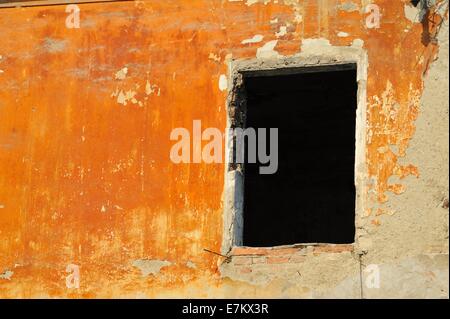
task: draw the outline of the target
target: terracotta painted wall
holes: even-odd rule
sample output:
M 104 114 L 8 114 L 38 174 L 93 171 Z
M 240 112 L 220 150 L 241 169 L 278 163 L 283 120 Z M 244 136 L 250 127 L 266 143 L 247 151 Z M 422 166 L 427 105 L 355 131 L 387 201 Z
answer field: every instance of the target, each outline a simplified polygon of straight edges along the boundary
M 413 22 L 405 16 L 405 0 L 336 0 L 262 1 L 168 0 L 81 4 L 81 29 L 66 29 L 65 5 L 0 9 L 0 275 L 0 297 L 120 297 L 256 295 L 271 294 L 253 288 L 251 283 L 242 283 L 222 277 L 218 267 L 223 258 L 203 250 L 221 251 L 224 178 L 224 166 L 220 164 L 174 164 L 169 160 L 170 132 L 175 127 L 191 127 L 193 119 L 201 119 L 203 127 L 226 128 L 226 92 L 219 89 L 219 75 L 228 75 L 227 62 L 231 59 L 255 58 L 257 50 L 269 41 L 277 40 L 274 50 L 285 57 L 299 53 L 305 39 L 326 39 L 334 46 L 350 46 L 355 41 L 362 44 L 368 55 L 367 112 L 367 198 L 367 222 L 372 233 L 383 227 L 382 218 L 391 212 L 382 205 L 406 190 L 402 179 L 409 175 L 421 179 L 418 164 L 401 161 L 414 134 L 423 87 L 423 77 L 438 52 L 439 44 L 422 40 L 428 26 Z M 382 14 L 380 29 L 367 29 L 365 6 L 372 2 L 379 6 Z M 80 266 L 80 289 L 66 288 L 67 264 Z M 314 289 L 314 283 L 306 283 L 292 295 L 301 296 Z M 263 40 L 257 43 L 241 44 L 257 35 L 263 35 Z M 158 273 L 158 264 L 145 264 L 149 261 L 167 261 Z M 282 26 L 286 26 L 286 34 L 279 33 Z M 398 176 L 396 183 L 389 179 Z

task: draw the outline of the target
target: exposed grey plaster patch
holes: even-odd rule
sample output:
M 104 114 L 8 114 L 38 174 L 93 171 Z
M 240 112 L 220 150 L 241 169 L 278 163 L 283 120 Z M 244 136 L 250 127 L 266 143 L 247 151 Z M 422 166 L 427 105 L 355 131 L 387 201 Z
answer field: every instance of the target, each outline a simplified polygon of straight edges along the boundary
M 44 51 L 46 51 L 50 53 L 56 53 L 64 51 L 68 43 L 68 41 L 67 40 L 63 40 L 55 39 L 47 37 L 48 38 L 45 38 L 41 47 Z
M 189 260 L 186 264 L 187 267 L 192 269 L 196 269 L 197 268 L 196 264 L 190 261 Z
M 404 13 L 406 18 L 410 21 L 414 23 L 419 23 L 422 21 L 428 10 L 436 5 L 436 0 L 426 0 L 421 1 L 414 7 L 411 3 L 407 2 L 404 5 Z M 436 13 L 444 17 L 446 10 L 446 5 L 436 7 Z
M 318 51 L 324 47 L 328 47 L 331 46 L 329 40 L 322 38 L 318 38 L 316 39 L 303 39 L 302 42 L 301 47 L 301 51 L 305 51 L 307 50 L 309 51 L 318 50 Z
M 11 278 L 14 273 L 13 271 L 8 270 L 4 271 L 4 272 L 0 274 L 0 279 L 11 280 Z
M 448 196 L 449 126 L 448 116 L 449 112 L 448 42 L 449 28 L 447 19 L 442 26 L 438 37 L 439 45 L 438 59 L 434 60 L 424 78 L 424 88 L 420 101 L 419 114 L 415 122 L 415 133 L 410 141 L 405 157 L 399 159 L 398 164 L 412 164 L 418 167 L 420 175 L 418 179 L 412 175 L 400 180 L 407 190 L 400 196 L 391 196 L 388 202 L 376 205 L 388 213 L 395 212 L 393 216 L 380 215 L 381 226 L 376 229 L 369 229 L 365 237 L 370 239 L 369 253 L 363 256 L 363 265 L 380 264 L 380 289 L 364 289 L 364 298 L 448 298 L 448 253 L 449 219 L 448 210 L 441 207 Z M 388 183 L 399 182 L 398 177 L 391 177 Z M 398 150 L 389 145 L 392 151 L 398 155 Z M 328 296 L 336 294 L 331 290 Z
M 323 254 L 316 256 L 311 252 L 302 262 L 296 263 L 281 263 L 277 264 L 265 263 L 255 263 L 243 265 L 238 265 L 231 263 L 223 263 L 220 267 L 222 277 L 230 279 L 234 281 L 243 282 L 256 286 L 255 288 L 264 287 L 264 289 L 270 289 L 279 290 L 277 295 L 280 297 L 294 298 L 299 297 L 308 297 L 303 292 L 308 291 L 309 297 L 325 295 L 331 287 L 335 287 L 348 278 L 348 281 L 341 285 L 343 290 L 338 292 L 335 297 L 358 298 L 360 289 L 359 284 L 359 263 L 350 252 L 335 254 Z M 267 288 L 268 284 L 272 288 Z
M 243 44 L 248 44 L 257 43 L 262 41 L 264 37 L 263 35 L 258 34 L 256 35 L 255 35 L 251 38 L 246 39 L 240 42 Z
M 364 298 L 448 298 L 448 289 L 449 275 L 448 271 L 449 265 L 449 261 L 448 254 L 423 254 L 412 257 L 408 257 L 400 260 L 396 260 L 391 263 L 383 264 L 379 265 L 380 273 L 380 288 L 368 288 L 365 282 L 366 278 L 363 279 Z
M 409 3 L 405 3 L 404 5 L 404 9 L 405 17 L 410 21 L 414 23 L 419 23 L 422 19 L 425 12 L 421 7 L 421 4 L 420 4 L 416 7 L 413 6 Z
M 274 49 L 277 44 L 278 40 L 273 40 L 266 43 L 261 47 L 257 49 L 256 56 L 258 58 L 276 58 L 280 56 L 280 54 L 275 50 Z
M 445 5 L 441 5 L 443 6 L 439 6 L 436 11 L 436 13 L 440 15 L 441 17 L 445 18 L 447 11 L 447 9 Z
M 343 11 L 350 12 L 354 11 L 358 11 L 359 9 L 358 5 L 352 2 L 346 2 L 344 3 L 339 5 L 338 8 Z
M 168 266 L 172 264 L 171 262 L 163 260 L 153 260 L 143 259 L 140 259 L 133 261 L 132 265 L 140 269 L 143 277 L 145 277 L 151 274 L 155 275 L 160 272 L 161 269 Z
M 357 275 L 353 275 L 346 278 L 335 286 L 330 292 L 322 293 L 318 292 L 314 292 L 312 298 L 335 298 L 358 299 L 361 297 L 360 288 L 360 278 L 358 274 Z
M 257 286 L 267 285 L 270 281 L 284 273 L 284 272 L 281 266 L 277 271 L 270 270 L 270 265 L 265 264 L 257 265 L 253 266 L 251 273 L 242 274 L 240 271 L 243 266 L 237 266 L 230 264 L 224 263 L 221 267 L 222 278 L 228 278 L 234 281 L 246 282 Z

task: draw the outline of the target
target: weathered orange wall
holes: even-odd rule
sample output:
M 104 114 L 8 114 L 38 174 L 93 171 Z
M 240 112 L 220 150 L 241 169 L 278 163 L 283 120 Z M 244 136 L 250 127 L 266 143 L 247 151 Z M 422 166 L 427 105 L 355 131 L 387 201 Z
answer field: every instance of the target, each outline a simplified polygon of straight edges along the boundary
M 226 92 L 219 91 L 218 76 L 227 73 L 226 57 L 235 59 L 254 58 L 258 47 L 271 40 L 278 40 L 275 50 L 286 56 L 300 52 L 302 39 L 327 38 L 335 46 L 348 46 L 356 39 L 362 39 L 369 58 L 367 93 L 368 148 L 366 156 L 374 202 L 387 200 L 386 191 L 403 192 L 402 184 L 388 185 L 388 178 L 393 175 L 419 174 L 417 167 L 397 165 L 397 158 L 403 155 L 414 132 L 414 121 L 418 113 L 418 102 L 422 89 L 422 77 L 437 48 L 433 43 L 422 44 L 423 27 L 412 23 L 404 17 L 404 1 L 378 0 L 382 15 L 380 29 L 366 29 L 363 1 L 326 0 L 274 1 L 249 5 L 242 1 L 172 0 L 81 4 L 81 29 L 67 29 L 65 6 L 0 9 L 0 130 L 0 272 L 9 269 L 15 272 L 10 280 L 0 280 L 0 297 L 102 297 L 146 295 L 163 296 L 166 291 L 208 296 L 205 286 L 220 287 L 222 282 L 217 266 L 221 258 L 203 250 L 220 251 L 222 236 L 222 198 L 225 166 L 216 164 L 174 164 L 169 161 L 170 131 L 176 127 L 192 127 L 192 119 L 201 119 L 203 127 L 226 127 Z M 158 259 L 173 262 L 157 276 L 141 277 L 139 270 L 130 264 L 137 259 Z M 81 288 L 69 291 L 65 286 L 66 267 L 70 262 L 81 266 Z M 134 104 L 130 99 L 126 105 L 118 103 L 116 94 L 122 90 L 136 92 Z M 338 6 L 345 2 L 354 2 L 361 11 L 347 12 Z M 253 44 L 241 44 L 242 40 L 251 38 L 256 34 L 264 35 L 264 41 Z M 115 79 L 115 73 L 125 67 L 129 68 L 125 80 Z M 277 38 L 274 33 L 289 22 L 287 35 Z M 187 260 L 196 263 L 197 269 L 186 267 Z M 347 32 L 349 37 L 337 37 L 337 31 Z M 391 151 L 389 144 L 398 146 L 398 154 Z M 155 90 L 146 92 L 147 81 Z M 303 21 L 295 20 L 300 13 Z M 278 17 L 278 23 L 269 22 Z

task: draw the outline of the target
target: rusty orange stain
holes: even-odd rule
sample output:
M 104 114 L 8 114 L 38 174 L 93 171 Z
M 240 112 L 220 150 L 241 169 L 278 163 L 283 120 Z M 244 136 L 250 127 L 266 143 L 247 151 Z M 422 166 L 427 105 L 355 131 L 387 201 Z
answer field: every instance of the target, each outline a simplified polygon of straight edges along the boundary
M 278 40 L 275 50 L 284 55 L 298 54 L 303 39 L 325 37 L 334 46 L 348 46 L 356 39 L 362 39 L 369 58 L 367 93 L 367 175 L 375 181 L 371 189 L 379 202 L 388 201 L 387 190 L 399 195 L 404 190 L 401 184 L 389 185 L 389 177 L 419 176 L 419 169 L 413 164 L 401 165 L 398 160 L 405 155 L 415 129 L 414 122 L 420 112 L 419 101 L 423 87 L 423 75 L 439 49 L 435 43 L 421 43 L 422 25 L 412 23 L 404 17 L 404 1 L 377 0 L 382 12 L 381 29 L 365 29 L 363 10 L 347 12 L 337 8 L 343 1 L 299 1 L 300 9 L 282 2 L 247 6 L 244 2 L 179 0 L 81 4 L 81 29 L 66 29 L 64 6 L 0 9 L 0 70 L 0 196 L 0 272 L 9 269 L 14 272 L 10 280 L 0 280 L 0 297 L 64 296 L 69 297 L 157 296 L 168 291 L 206 295 L 205 284 L 217 290 L 224 281 L 217 271 L 222 258 L 203 250 L 221 251 L 224 168 L 221 164 L 174 164 L 169 161 L 170 131 L 176 127 L 191 127 L 193 119 L 201 119 L 203 126 L 226 129 L 225 93 L 218 89 L 219 74 L 227 74 L 226 58 L 254 58 L 258 48 L 268 41 Z M 162 269 L 158 276 L 142 277 L 138 269 L 130 265 L 134 259 L 169 260 L 173 265 Z M 68 263 L 80 264 L 81 288 L 75 292 L 65 287 L 65 268 Z M 242 45 L 241 41 L 257 34 L 265 36 L 262 42 Z M 288 26 L 288 33 L 278 39 L 275 34 L 283 24 Z M 126 105 L 117 102 L 120 91 L 124 94 L 130 91 Z M 124 79 L 116 79 L 114 74 L 125 67 L 128 71 Z M 147 81 L 158 89 L 158 94 L 146 91 Z M 337 37 L 339 30 L 348 33 L 349 37 Z M 197 269 L 186 267 L 188 261 L 195 262 Z M 296 20 L 296 13 L 301 13 L 301 21 Z M 372 223 L 380 225 L 376 218 Z

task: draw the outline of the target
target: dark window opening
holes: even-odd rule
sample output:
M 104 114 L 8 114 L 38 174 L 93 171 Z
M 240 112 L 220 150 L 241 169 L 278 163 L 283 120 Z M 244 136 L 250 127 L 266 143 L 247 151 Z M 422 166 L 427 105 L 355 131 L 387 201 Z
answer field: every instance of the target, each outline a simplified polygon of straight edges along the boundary
M 282 73 L 260 71 L 243 73 L 247 102 L 245 127 L 262 128 L 278 128 L 278 171 L 272 175 L 259 175 L 260 164 L 244 163 L 244 217 L 243 245 L 248 246 L 263 247 L 304 243 L 353 243 L 355 232 L 355 193 L 354 176 L 355 154 L 355 136 L 357 93 L 356 65 L 349 64 L 337 66 L 300 68 Z

